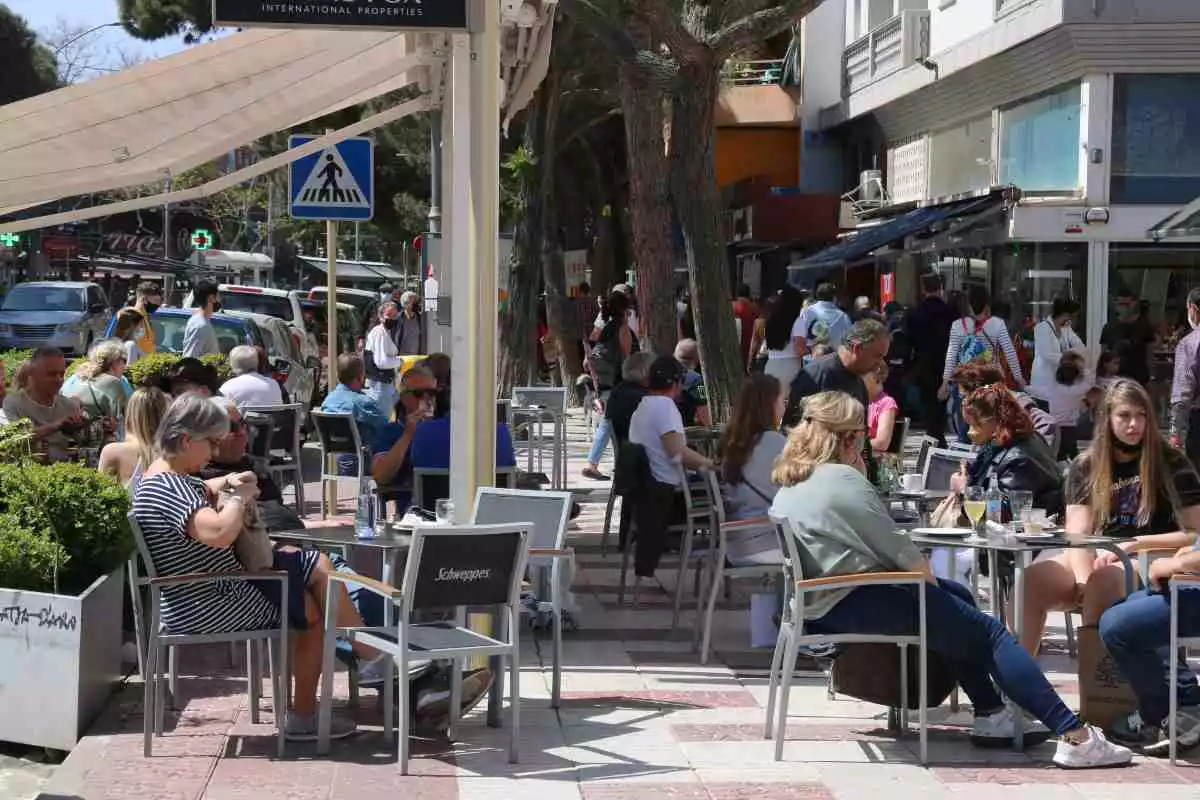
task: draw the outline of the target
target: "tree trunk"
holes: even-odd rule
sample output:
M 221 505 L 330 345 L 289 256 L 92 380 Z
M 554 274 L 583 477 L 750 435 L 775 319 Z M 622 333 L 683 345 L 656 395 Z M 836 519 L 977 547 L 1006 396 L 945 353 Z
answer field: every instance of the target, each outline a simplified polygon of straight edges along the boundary
M 715 179 L 713 155 L 713 127 L 719 72 L 711 50 L 702 48 L 680 67 L 679 88 L 672 100 L 670 152 L 671 185 L 684 239 L 696 331 L 710 412 L 715 422 L 727 420 L 741 379 L 742 365 L 739 342 L 730 308 L 731 295 L 727 264 L 727 249 L 721 222 L 721 205 Z
M 675 345 L 676 315 L 673 297 L 673 274 L 674 262 L 668 164 L 665 155 L 663 120 L 665 93 L 648 82 L 637 65 L 622 60 L 618 69 L 619 85 L 626 136 L 627 165 L 629 177 L 629 212 L 633 257 L 636 264 L 639 314 L 644 321 L 645 347 L 660 355 L 672 353 Z M 649 47 L 651 41 L 648 29 L 639 21 L 628 18 L 625 29 L 641 47 Z
M 552 52 L 552 63 L 539 93 L 544 100 L 539 118 L 542 129 L 542 149 L 537 155 L 537 169 L 539 174 L 543 207 L 541 232 L 543 277 L 546 297 L 547 324 L 550 336 L 558 341 L 558 370 L 563 386 L 572 388 L 582 369 L 577 350 L 578 335 L 574 330 L 573 317 L 566 291 L 565 265 L 559 227 L 557 179 L 558 154 L 557 135 L 562 67 Z M 560 28 L 560 35 L 566 40 L 570 26 L 563 24 Z M 574 393 L 568 391 L 568 399 L 574 399 Z
M 587 177 L 580 180 L 588 189 L 593 227 L 590 264 L 592 284 L 598 288 L 615 284 L 615 255 L 614 214 L 609 200 L 613 178 L 602 169 L 594 147 L 585 136 L 580 138 L 579 146 L 585 156 Z
M 509 277 L 509 295 L 506 312 L 501 317 L 501 351 L 500 388 L 503 396 L 510 396 L 512 387 L 534 383 L 538 372 L 537 355 L 537 307 L 542 277 L 542 216 L 545 203 L 538 168 L 535 164 L 520 176 L 522 213 L 516 231 Z M 541 121 L 545 99 L 540 95 L 533 103 L 525 126 L 523 149 L 531 155 L 541 151 L 543 127 Z

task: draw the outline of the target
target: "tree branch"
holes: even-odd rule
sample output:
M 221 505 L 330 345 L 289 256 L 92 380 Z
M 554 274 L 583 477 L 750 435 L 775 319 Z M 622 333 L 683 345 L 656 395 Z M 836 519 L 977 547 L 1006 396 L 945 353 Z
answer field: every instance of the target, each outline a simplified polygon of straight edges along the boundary
M 708 43 L 717 54 L 720 61 L 760 43 L 764 40 L 786 28 L 789 23 L 806 15 L 819 5 L 822 0 L 791 0 L 780 5 L 766 8 L 739 18 L 716 32 L 709 38 Z
M 570 131 L 568 135 L 560 138 L 558 148 L 560 151 L 565 149 L 571 142 L 580 137 L 594 127 L 621 114 L 620 108 L 613 108 L 588 120 Z
M 645 22 L 654 36 L 660 38 L 676 61 L 687 60 L 691 51 L 702 45 L 687 28 L 684 22 L 684 15 L 667 0 L 638 0 L 631 4 L 630 12 Z

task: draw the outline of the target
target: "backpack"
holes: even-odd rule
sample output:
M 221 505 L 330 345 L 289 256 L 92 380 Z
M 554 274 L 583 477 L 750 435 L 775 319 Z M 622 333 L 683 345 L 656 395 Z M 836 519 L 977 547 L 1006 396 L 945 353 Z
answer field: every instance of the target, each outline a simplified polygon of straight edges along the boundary
M 625 324 L 623 320 L 611 320 L 605 326 L 598 340 L 593 345 L 588 355 L 588 363 L 595 376 L 599 388 L 607 388 L 615 386 L 620 373 L 621 361 L 619 338 L 619 325 Z
M 812 317 L 805 335 L 807 344 L 810 349 L 819 344 L 835 348 L 840 345 L 850 324 L 849 317 L 842 311 L 836 307 L 831 311 L 813 306 L 811 310 Z
M 968 328 L 967 318 L 960 320 L 964 333 L 960 344 L 957 362 L 958 366 L 974 363 L 991 363 L 999 356 L 991 340 L 983 330 L 986 320 L 973 319 L 973 329 Z

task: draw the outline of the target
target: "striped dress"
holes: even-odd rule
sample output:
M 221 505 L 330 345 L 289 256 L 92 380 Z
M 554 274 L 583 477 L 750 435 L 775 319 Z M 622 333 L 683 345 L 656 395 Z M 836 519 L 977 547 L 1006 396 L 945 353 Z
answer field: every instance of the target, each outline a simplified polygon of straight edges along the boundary
M 134 492 L 132 512 L 141 530 L 158 575 L 162 577 L 194 573 L 243 571 L 244 567 L 237 558 L 232 547 L 220 548 L 208 546 L 187 534 L 188 521 L 200 509 L 210 507 L 204 483 L 195 477 L 173 473 L 161 473 L 140 479 Z M 221 580 L 204 584 L 164 587 L 162 593 L 162 620 L 167 633 L 196 634 L 250 630 L 278 625 L 279 607 L 247 581 Z

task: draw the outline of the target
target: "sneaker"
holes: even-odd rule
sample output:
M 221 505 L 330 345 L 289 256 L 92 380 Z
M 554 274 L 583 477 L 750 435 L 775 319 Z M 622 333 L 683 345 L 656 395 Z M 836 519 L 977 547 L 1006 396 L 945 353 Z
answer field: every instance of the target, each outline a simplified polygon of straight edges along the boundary
M 1179 708 L 1176 715 L 1177 731 L 1177 750 L 1185 750 L 1193 748 L 1200 743 L 1200 707 Z M 1167 722 L 1157 731 L 1157 741 L 1144 745 L 1142 751 L 1145 755 L 1155 757 L 1166 757 L 1169 753 L 1169 734 Z
M 1010 745 L 1013 739 L 1014 725 L 1012 711 L 1006 706 L 989 715 L 974 717 L 971 736 L 972 743 L 981 747 L 997 747 Z M 1022 717 L 1022 732 L 1026 744 L 1036 744 L 1049 738 L 1051 732 L 1038 721 Z
M 284 732 L 287 741 L 300 742 L 316 741 L 318 737 L 317 733 L 318 729 L 317 714 L 307 715 L 301 715 L 294 713 L 288 713 L 285 723 Z M 339 739 L 346 738 L 356 732 L 356 726 L 354 722 L 334 715 L 331 721 L 331 739 Z
M 1070 732 L 1063 736 L 1058 743 L 1053 761 L 1058 767 L 1065 769 L 1083 769 L 1125 766 L 1132 762 L 1133 754 L 1131 750 L 1120 745 L 1109 742 L 1098 727 L 1089 725 L 1077 731 Z M 1078 740 L 1086 734 L 1087 739 Z
M 440 720 L 449 716 L 451 690 L 447 681 L 447 685 L 431 688 L 420 693 L 417 699 L 415 713 L 418 719 L 431 720 Z M 492 674 L 490 669 L 482 668 L 464 674 L 462 680 L 462 688 L 460 716 L 464 715 L 474 708 L 486 694 L 491 685 Z
M 1111 739 L 1120 744 L 1139 750 L 1153 746 L 1164 740 L 1163 732 L 1160 728 L 1145 724 L 1138 710 L 1134 710 L 1126 715 L 1118 718 L 1114 721 L 1109 732 Z
M 610 476 L 603 474 L 597 467 L 587 466 L 581 472 L 582 476 L 589 479 L 599 481 L 607 481 L 611 480 Z
M 366 688 L 382 685 L 391 655 L 382 654 L 366 663 L 360 662 L 358 668 L 358 686 Z

